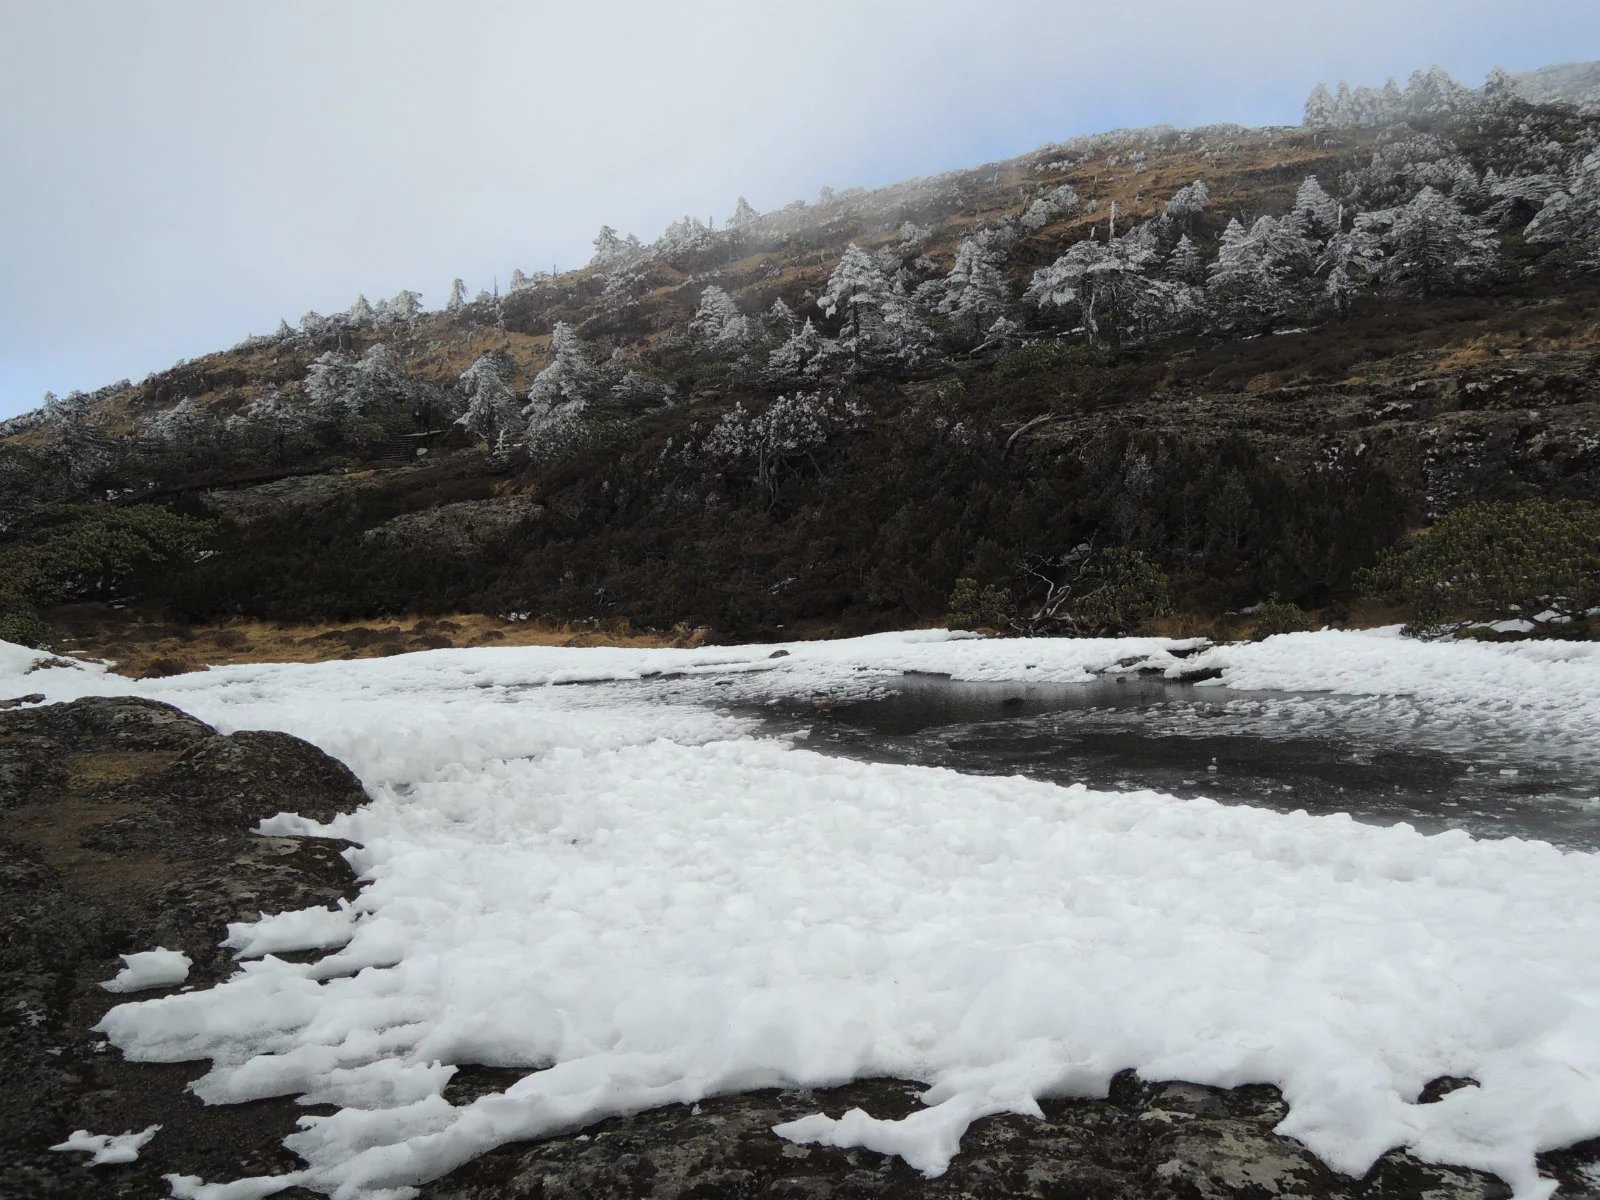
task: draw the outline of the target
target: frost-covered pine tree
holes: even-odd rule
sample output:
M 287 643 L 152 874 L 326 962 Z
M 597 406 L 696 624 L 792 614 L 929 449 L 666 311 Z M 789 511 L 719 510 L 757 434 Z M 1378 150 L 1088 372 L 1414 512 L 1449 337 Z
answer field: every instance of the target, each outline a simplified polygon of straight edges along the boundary
M 1303 125 L 1309 128 L 1326 128 L 1335 125 L 1334 101 L 1325 84 L 1318 82 L 1307 99 L 1304 106 Z
M 775 299 L 763 318 L 767 328 L 777 335 L 786 338 L 794 333 L 797 327 L 797 318 L 794 312 L 781 298 Z
M 1498 256 L 1498 242 L 1491 230 L 1479 219 L 1465 212 L 1448 196 L 1426 186 L 1407 204 L 1386 214 L 1368 214 L 1367 225 L 1376 229 L 1388 225 L 1382 239 L 1386 255 L 1382 270 L 1383 282 L 1393 290 L 1431 295 L 1476 281 L 1493 268 Z
M 387 300 L 381 302 L 377 307 L 377 316 L 380 322 L 386 324 L 409 324 L 421 311 L 421 293 L 403 289 Z
M 735 212 L 728 222 L 729 228 L 740 229 L 753 223 L 759 218 L 759 214 L 749 203 L 744 196 L 739 196 L 737 202 Z
M 467 302 L 466 288 L 462 279 L 458 278 L 453 280 L 445 307 L 446 312 L 457 313 L 464 307 Z
M 1342 205 L 1323 189 L 1315 176 L 1307 176 L 1299 187 L 1292 210 L 1300 236 L 1312 241 L 1324 242 L 1338 230 L 1342 223 Z
M 248 437 L 259 438 L 272 446 L 277 461 L 286 463 L 288 438 L 307 424 L 307 414 L 304 409 L 273 388 L 253 401 L 242 415 L 242 432 Z
M 363 326 L 372 324 L 376 318 L 376 313 L 373 307 L 363 294 L 360 294 L 345 314 L 348 320 L 353 324 Z
M 589 265 L 601 267 L 614 267 L 631 261 L 643 253 L 643 247 L 635 236 L 621 237 L 613 227 L 604 225 L 593 242 L 595 252 Z
M 1208 291 L 1228 314 L 1250 325 L 1268 324 L 1294 307 L 1298 283 L 1311 274 L 1313 264 L 1312 245 L 1299 233 L 1293 214 L 1281 219 L 1268 216 L 1259 217 L 1247 232 L 1235 218 L 1225 229 L 1217 258 L 1209 268 Z
M 460 375 L 459 381 L 467 398 L 465 410 L 454 422 L 491 445 L 497 445 L 503 434 L 508 434 L 519 427 L 522 404 L 513 388 L 514 366 L 509 357 L 501 351 L 491 350 L 480 357 Z
M 328 350 L 310 364 L 304 384 L 305 391 L 312 416 L 320 422 L 337 426 L 342 425 L 356 415 L 358 410 L 355 403 L 354 364 L 336 351 Z
M 1079 195 L 1071 184 L 1062 184 L 1032 202 L 1019 220 L 1020 227 L 1027 233 L 1037 232 L 1052 222 L 1075 211 L 1082 204 Z
M 733 355 L 742 351 L 752 339 L 752 332 L 749 320 L 741 313 L 732 297 L 722 288 L 712 285 L 703 291 L 696 314 L 689 326 L 691 336 L 700 346 L 717 354 Z
M 289 325 L 286 319 L 281 318 L 274 336 L 280 341 L 290 340 L 294 338 L 296 334 L 295 329 Z
M 778 384 L 791 383 L 813 378 L 820 372 L 826 361 L 828 348 L 826 341 L 808 317 L 803 326 L 794 332 L 768 356 L 767 375 Z
M 167 446 L 193 447 L 209 439 L 215 431 L 216 422 L 210 411 L 186 396 L 170 407 L 149 416 L 140 422 L 140 433 L 142 437 Z
M 1187 284 L 1198 284 L 1204 280 L 1206 265 L 1198 248 L 1188 235 L 1183 234 L 1167 258 L 1166 269 L 1167 275 L 1177 281 Z
M 1145 274 L 1157 259 L 1147 245 L 1125 239 L 1103 244 L 1091 239 L 1076 243 L 1052 264 L 1035 272 L 1024 298 L 1042 307 L 1057 306 L 1077 308 L 1089 339 L 1116 344 L 1124 340 L 1128 332 L 1149 319 L 1148 302 L 1157 296 L 1156 282 Z
M 1193 232 L 1199 215 L 1209 207 L 1210 199 L 1209 187 L 1202 178 L 1180 188 L 1165 202 L 1159 222 L 1164 240 L 1169 241 L 1174 234 L 1188 234 Z
M 515 292 L 530 286 L 530 281 L 523 271 L 519 268 L 513 270 L 508 281 L 508 292 Z
M 948 318 L 952 332 L 960 345 L 971 346 L 981 343 L 996 320 L 1005 314 L 1010 300 L 1010 290 L 995 260 L 989 239 L 967 238 L 960 245 L 952 268 L 942 284 L 941 295 L 933 311 Z
M 523 410 L 529 443 L 537 457 L 557 457 L 575 445 L 582 435 L 581 413 L 601 391 L 605 381 L 570 324 L 558 321 L 551 336 L 551 361 L 534 379 Z
M 1589 241 L 1600 238 L 1600 151 L 1591 151 L 1576 163 L 1563 186 L 1549 196 L 1526 227 L 1527 241 L 1535 243 L 1570 241 Z
M 858 368 L 869 363 L 913 363 L 925 356 L 930 334 L 916 315 L 907 297 L 890 282 L 874 259 L 853 242 L 849 244 L 818 299 L 819 308 L 829 317 L 840 316 L 843 323 L 837 342 L 842 353 Z
M 1375 242 L 1363 228 L 1336 231 L 1323 247 L 1318 257 L 1317 271 L 1323 278 L 1322 295 L 1340 317 L 1348 315 L 1353 298 L 1369 283 L 1381 260 L 1381 254 Z

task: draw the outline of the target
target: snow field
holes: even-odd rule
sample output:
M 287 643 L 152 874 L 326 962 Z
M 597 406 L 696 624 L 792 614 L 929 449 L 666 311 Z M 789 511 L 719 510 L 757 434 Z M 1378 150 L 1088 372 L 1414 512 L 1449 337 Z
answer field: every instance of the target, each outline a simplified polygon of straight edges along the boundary
M 283 1094 L 341 1106 L 288 1139 L 305 1171 L 224 1185 L 174 1178 L 174 1194 L 212 1200 L 264 1195 L 296 1182 L 347 1200 L 395 1197 L 500 1143 L 580 1127 L 606 1116 L 758 1086 L 819 1086 L 876 1074 L 926 1080 L 929 1108 L 903 1121 L 813 1116 L 780 1128 L 785 1137 L 894 1152 L 930 1175 L 945 1170 L 970 1120 L 996 1111 L 1032 1112 L 1041 1096 L 1102 1094 L 1116 1070 L 1215 1084 L 1277 1083 L 1292 1107 L 1283 1128 L 1341 1171 L 1362 1172 L 1390 1146 L 1502 1175 L 1523 1198 L 1548 1195 L 1532 1156 L 1600 1130 L 1600 872 L 1596 858 L 1511 839 L 1489 842 L 1132 792 L 1118 793 L 829 758 L 751 734 L 750 724 L 699 705 L 650 703 L 641 689 L 528 686 L 584 676 L 623 680 L 665 671 L 740 672 L 738 694 L 797 692 L 912 668 L 972 678 L 1074 678 L 1142 654 L 1161 661 L 1172 642 L 954 642 L 920 633 L 834 643 L 708 651 L 451 651 L 312 667 L 241 667 L 140 684 L 65 670 L 29 674 L 28 691 L 138 690 L 224 726 L 287 728 L 346 758 L 373 791 L 374 803 L 319 830 L 360 842 L 350 859 L 367 883 L 350 908 L 281 915 L 229 928 L 241 972 L 217 987 L 117 1007 L 100 1026 L 129 1057 L 212 1060 L 195 1091 L 215 1104 Z M 1323 633 L 1205 651 L 1180 665 L 1223 667 L 1229 685 L 1407 695 L 1579 736 L 1600 718 L 1600 660 L 1588 646 L 1425 646 L 1369 635 Z M 456 1063 L 529 1068 L 507 1091 L 455 1108 L 440 1095 Z M 1428 1106 L 1414 1103 L 1423 1083 L 1445 1073 L 1479 1081 Z M 331 949 L 318 963 L 290 964 L 271 954 L 306 947 Z M 276 832 L 312 830 L 287 816 L 266 824 Z

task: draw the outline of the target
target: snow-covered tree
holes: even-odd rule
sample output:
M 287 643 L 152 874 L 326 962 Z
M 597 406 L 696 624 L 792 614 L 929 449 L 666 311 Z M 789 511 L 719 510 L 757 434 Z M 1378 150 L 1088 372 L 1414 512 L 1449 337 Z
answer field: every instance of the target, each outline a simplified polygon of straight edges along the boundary
M 691 216 L 687 216 L 669 225 L 654 245 L 655 250 L 664 257 L 669 259 L 696 254 L 710 249 L 716 245 L 716 235 L 706 224 Z
M 251 402 L 247 409 L 229 424 L 248 438 L 257 438 L 270 444 L 279 463 L 288 461 L 287 446 L 289 437 L 306 426 L 308 413 L 274 388 Z
M 1229 314 L 1250 324 L 1269 323 L 1292 308 L 1297 298 L 1298 283 L 1310 275 L 1313 265 L 1313 246 L 1300 232 L 1293 214 L 1283 218 L 1260 216 L 1246 232 L 1237 220 L 1231 220 L 1224 232 L 1217 259 L 1209 267 L 1208 290 Z
M 747 472 L 770 497 L 774 496 L 783 478 L 814 459 L 814 454 L 836 433 L 846 428 L 864 412 L 833 397 L 799 393 L 779 396 L 762 412 L 751 412 L 737 402 L 707 434 L 700 448 L 702 456 L 731 474 Z
M 513 270 L 508 281 L 508 292 L 516 292 L 531 285 L 531 281 L 520 268 Z
M 1323 189 L 1315 176 L 1307 176 L 1299 187 L 1292 210 L 1300 236 L 1312 241 L 1324 242 L 1342 226 L 1342 206 Z
M 209 410 L 187 397 L 181 399 L 169 408 L 157 412 L 141 420 L 139 430 L 143 437 L 168 446 L 182 446 L 191 447 L 209 439 L 216 432 L 217 422 Z
M 1119 343 L 1134 326 L 1150 317 L 1148 305 L 1160 292 L 1146 272 L 1157 259 L 1147 246 L 1124 239 L 1104 244 L 1091 239 L 1076 243 L 1051 265 L 1036 271 L 1024 298 L 1041 306 L 1075 307 L 1081 315 L 1084 328 L 1092 340 Z
M 466 288 L 462 279 L 458 278 L 453 280 L 445 307 L 446 312 L 457 313 L 464 307 L 467 302 Z
M 1006 312 L 1010 298 L 1009 287 L 995 260 L 991 239 L 967 238 L 961 243 L 949 274 L 942 283 L 942 294 L 933 310 L 949 319 L 952 332 L 960 343 L 969 346 L 981 343 L 994 322 Z
M 913 363 L 925 356 L 930 336 L 904 293 L 891 283 L 872 257 L 850 242 L 817 301 L 825 316 L 840 316 L 844 324 L 837 340 L 841 351 L 858 368 L 867 363 Z
M 604 379 L 571 326 L 559 321 L 551 334 L 551 362 L 535 377 L 523 409 L 530 445 L 537 456 L 556 457 L 570 449 L 582 435 L 581 414 L 604 388 Z
M 360 326 L 368 325 L 374 322 L 377 314 L 364 295 L 360 294 L 345 314 L 348 320 L 353 324 Z
M 786 341 L 772 351 L 768 358 L 767 373 L 774 380 L 781 383 L 798 381 L 816 376 L 826 362 L 828 346 L 821 334 L 816 330 L 812 320 L 808 317 L 803 326 L 791 334 Z
M 1210 199 L 1209 188 L 1203 179 L 1198 179 L 1178 189 L 1164 205 L 1161 219 L 1162 225 L 1174 232 L 1192 233 L 1196 218 L 1209 207 Z
M 1381 251 L 1367 230 L 1359 227 L 1348 231 L 1343 230 L 1333 233 L 1318 255 L 1317 272 L 1323 277 L 1322 295 L 1341 317 L 1348 314 L 1353 298 L 1369 283 L 1381 261 Z
M 591 259 L 590 266 L 613 267 L 628 262 L 640 256 L 644 249 L 638 238 L 630 234 L 626 238 L 620 237 L 613 227 L 606 225 L 601 228 L 593 243 L 595 252 Z
M 335 425 L 341 425 L 357 414 L 355 398 L 355 365 L 336 351 L 328 350 L 310 364 L 304 386 L 311 413 L 319 421 Z
M 381 301 L 377 308 L 377 317 L 383 324 L 409 324 L 421 311 L 421 293 L 403 289 L 387 300 Z
M 480 357 L 458 378 L 467 398 L 466 409 L 454 422 L 491 445 L 498 445 L 502 435 L 515 430 L 520 424 L 522 404 L 513 387 L 514 366 L 509 357 L 501 351 L 491 350 Z
M 1335 116 L 1334 101 L 1326 86 L 1320 82 L 1313 89 L 1304 105 L 1303 125 L 1309 128 L 1326 128 L 1335 124 Z
M 1082 204 L 1079 195 L 1070 184 L 1061 184 L 1044 195 L 1034 200 L 1018 221 L 1024 232 L 1034 233 L 1056 220 L 1075 211 Z
M 696 314 L 689 326 L 691 337 L 703 347 L 717 354 L 730 355 L 740 353 L 752 339 L 751 323 L 739 310 L 735 301 L 724 289 L 713 285 L 703 291 Z
M 1173 279 L 1186 284 L 1197 284 L 1203 281 L 1206 271 L 1206 265 L 1198 248 L 1188 235 L 1183 234 L 1167 259 L 1166 272 Z
M 1492 268 L 1498 256 L 1498 243 L 1492 231 L 1479 219 L 1465 212 L 1449 197 L 1426 186 L 1408 204 L 1387 214 L 1367 214 L 1365 225 L 1376 230 L 1388 226 L 1381 239 L 1386 255 L 1382 268 L 1382 278 L 1390 289 L 1430 295 L 1475 281 Z
M 274 335 L 278 341 L 284 341 L 293 339 L 296 335 L 295 329 L 289 325 L 286 319 L 281 318 Z
M 730 228 L 739 229 L 749 225 L 756 221 L 760 216 L 744 197 L 740 196 L 737 201 L 735 212 L 728 222 Z
M 1529 242 L 1589 241 L 1600 237 L 1600 151 L 1591 151 L 1576 164 L 1562 188 L 1551 194 L 1527 226 L 1526 235 Z
M 795 313 L 782 299 L 778 297 L 768 309 L 763 319 L 768 329 L 779 336 L 786 338 L 795 332 L 798 322 Z
M 1425 72 L 1418 70 L 1411 76 L 1402 98 L 1403 108 L 1408 115 L 1423 118 L 1433 118 L 1450 116 L 1466 105 L 1469 93 L 1438 65 Z

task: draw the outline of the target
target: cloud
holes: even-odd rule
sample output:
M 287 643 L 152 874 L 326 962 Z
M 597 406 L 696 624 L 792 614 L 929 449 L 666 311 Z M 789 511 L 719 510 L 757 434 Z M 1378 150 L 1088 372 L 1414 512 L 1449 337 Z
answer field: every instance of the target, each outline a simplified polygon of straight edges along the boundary
M 553 4 L 352 0 L 246 5 L 180 0 L 153 5 L 55 0 L 46 5 L 12 4 L 1 58 L 0 213 L 7 254 L 0 280 L 0 415 L 33 406 L 44 389 L 90 388 L 224 346 L 311 308 L 327 311 L 409 286 L 437 306 L 458 274 L 475 290 L 522 269 L 578 266 L 602 222 L 650 239 L 684 212 L 726 218 L 741 193 L 761 210 L 815 194 L 819 186 L 871 185 L 1008 156 L 1057 138 L 1119 125 L 1290 122 L 1318 78 L 1375 82 L 1436 61 L 1472 83 L 1497 61 L 1519 70 L 1562 59 L 1600 33 L 1600 13 L 1566 0 L 1258 3 L 1151 0 L 1137 6 L 1018 0 L 824 0 L 801 6 L 727 0 Z

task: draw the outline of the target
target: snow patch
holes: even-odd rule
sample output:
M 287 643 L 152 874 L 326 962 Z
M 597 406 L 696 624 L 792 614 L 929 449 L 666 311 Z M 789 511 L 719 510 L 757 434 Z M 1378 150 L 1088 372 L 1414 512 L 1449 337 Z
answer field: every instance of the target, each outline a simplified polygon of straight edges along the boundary
M 89 1153 L 91 1157 L 85 1165 L 90 1166 L 123 1164 L 137 1161 L 140 1151 L 163 1126 L 154 1124 L 141 1131 L 117 1135 L 93 1134 L 86 1130 L 77 1130 L 66 1140 L 48 1147 L 52 1151 Z
M 125 966 L 113 979 L 100 983 L 101 987 L 110 992 L 123 993 L 176 985 L 186 979 L 192 960 L 182 952 L 158 948 L 150 951 L 121 955 Z

